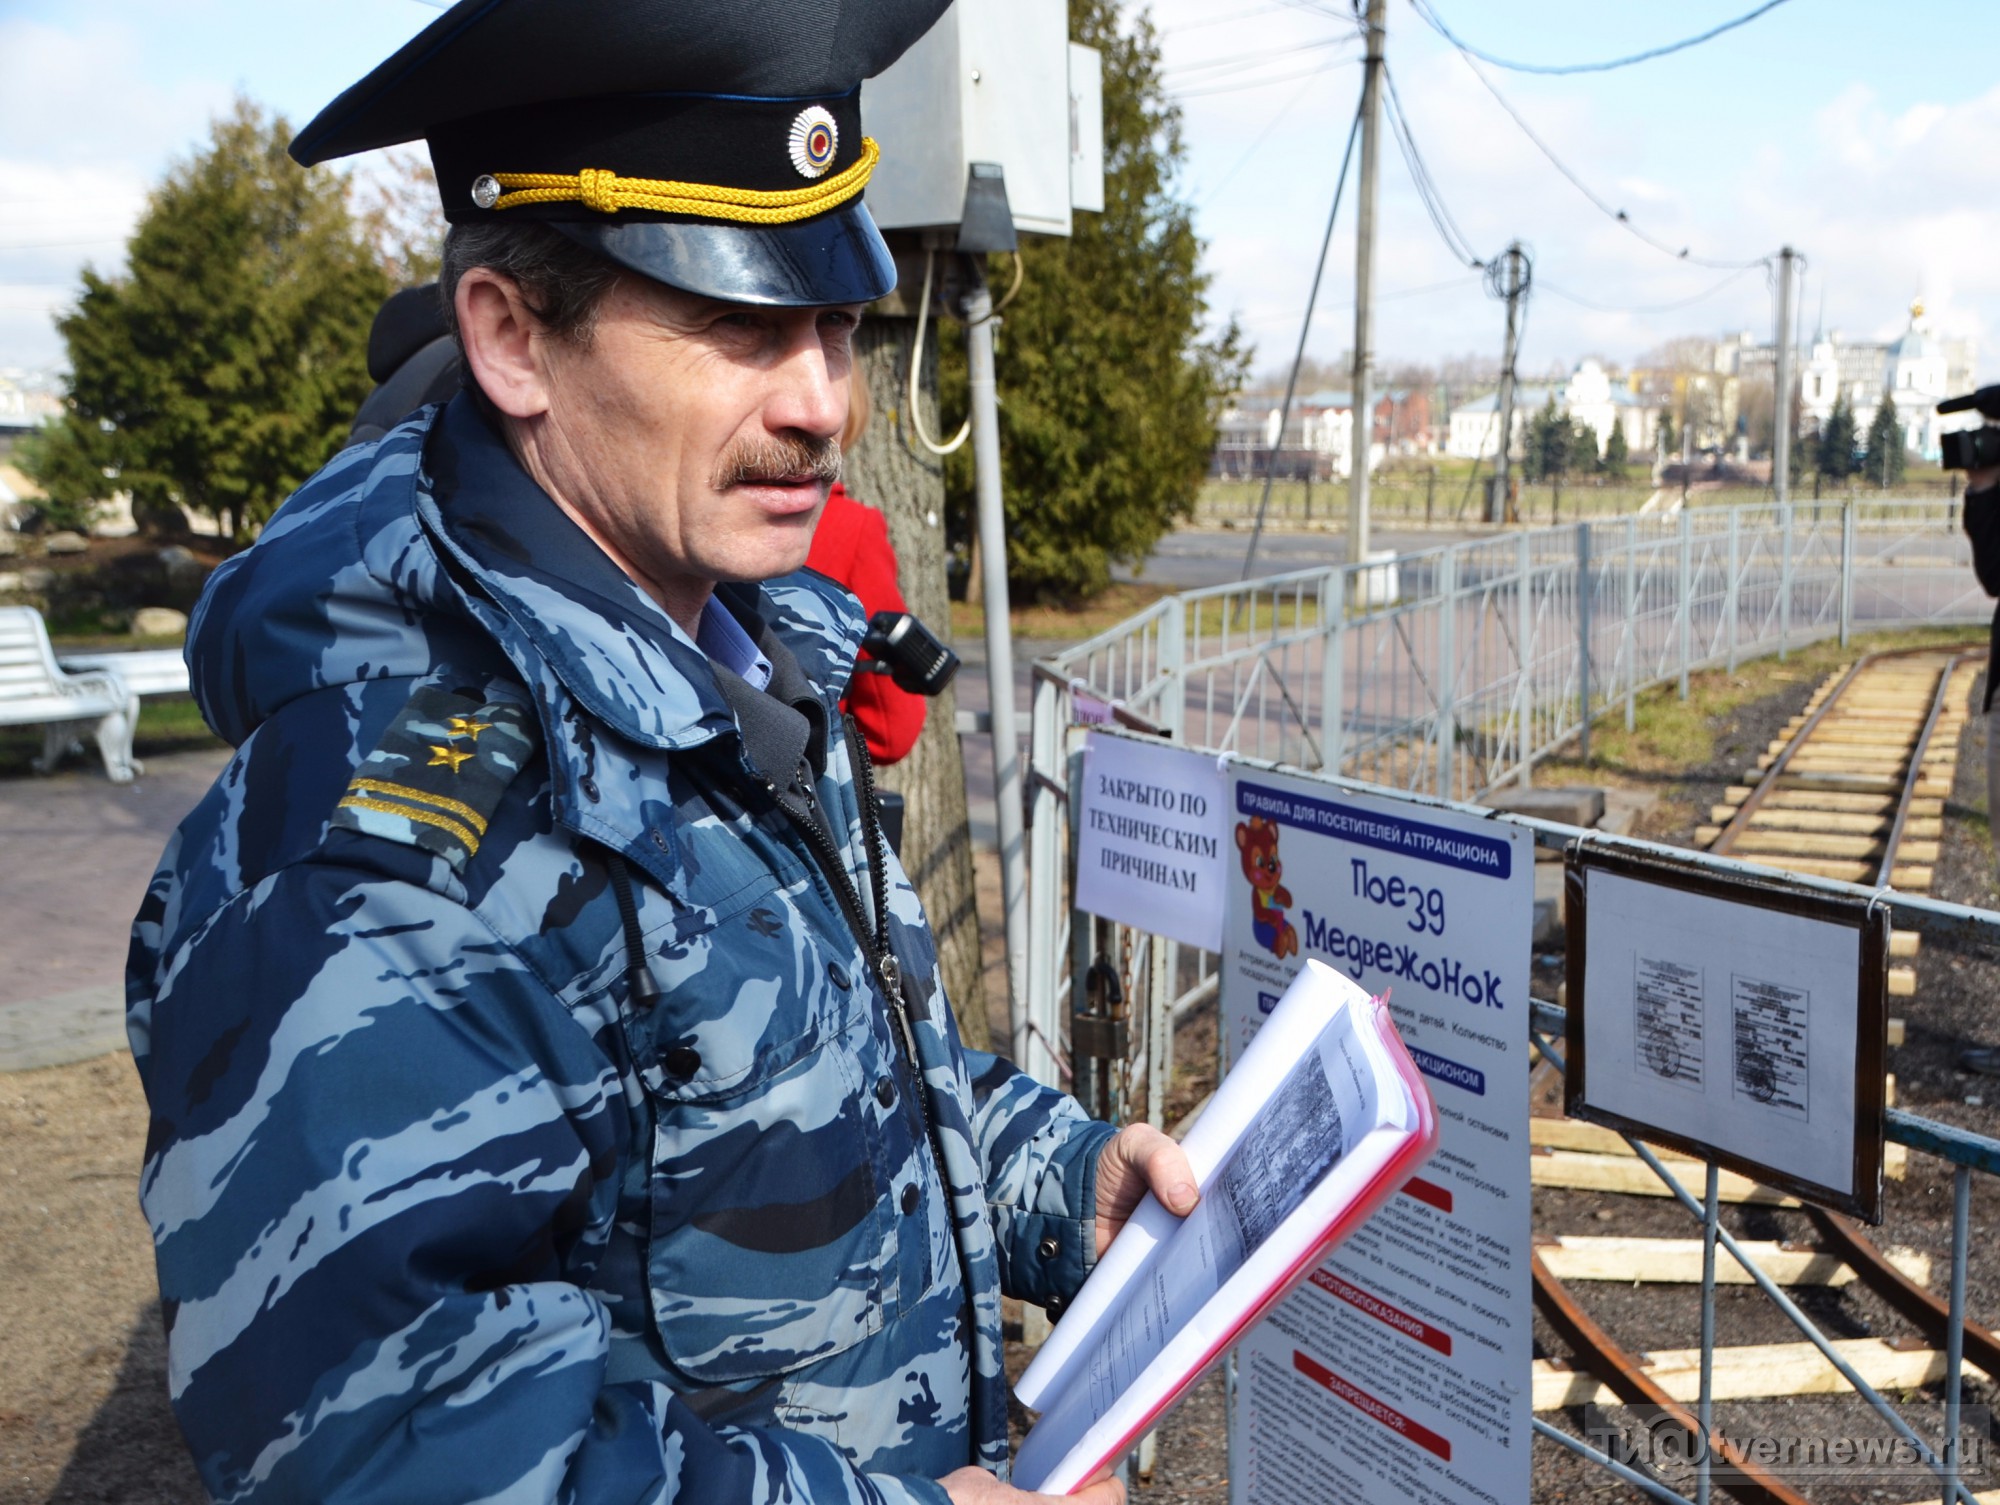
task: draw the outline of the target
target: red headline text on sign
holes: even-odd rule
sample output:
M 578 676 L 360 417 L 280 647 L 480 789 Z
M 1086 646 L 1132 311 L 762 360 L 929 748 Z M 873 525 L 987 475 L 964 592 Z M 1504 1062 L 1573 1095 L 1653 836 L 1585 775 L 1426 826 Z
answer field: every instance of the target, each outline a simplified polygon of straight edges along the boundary
M 1338 1376 L 1302 1352 L 1294 1350 L 1294 1365 L 1297 1370 L 1385 1427 L 1419 1446 L 1445 1462 L 1451 1460 L 1451 1444 L 1447 1439 L 1405 1416 Z
M 1406 1313 L 1364 1290 L 1323 1269 L 1318 1269 L 1309 1276 L 1312 1284 L 1438 1353 L 1448 1357 L 1452 1354 L 1452 1339 L 1450 1334 L 1421 1319 Z
M 1453 1211 L 1453 1197 L 1451 1191 L 1421 1177 L 1411 1177 L 1402 1188 L 1404 1194 L 1448 1214 Z

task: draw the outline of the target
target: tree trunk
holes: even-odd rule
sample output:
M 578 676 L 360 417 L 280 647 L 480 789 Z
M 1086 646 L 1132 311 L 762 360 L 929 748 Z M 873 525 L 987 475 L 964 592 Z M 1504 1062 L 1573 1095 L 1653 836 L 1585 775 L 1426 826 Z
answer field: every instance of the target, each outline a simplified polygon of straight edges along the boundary
M 900 587 L 910 610 L 943 639 L 950 639 L 950 610 L 945 569 L 944 488 L 940 464 L 915 444 L 904 412 L 916 319 L 872 312 L 856 332 L 856 358 L 872 399 L 873 421 L 846 458 L 846 486 L 856 499 L 883 512 L 898 563 Z M 936 939 L 945 987 L 967 1044 L 983 1051 L 990 1041 L 981 982 L 980 942 L 963 762 L 956 731 L 955 687 L 930 702 L 922 736 L 908 757 L 880 772 L 882 785 L 906 796 L 901 855 L 922 899 Z M 927 430 L 936 430 L 935 388 L 928 382 L 924 399 Z M 923 368 L 927 376 L 936 371 L 935 328 L 932 324 Z

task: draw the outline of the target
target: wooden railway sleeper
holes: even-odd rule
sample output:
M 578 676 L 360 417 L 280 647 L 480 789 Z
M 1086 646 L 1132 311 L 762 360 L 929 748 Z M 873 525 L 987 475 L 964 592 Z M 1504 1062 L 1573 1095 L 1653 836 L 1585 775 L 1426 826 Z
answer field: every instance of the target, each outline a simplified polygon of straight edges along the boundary
M 1642 1365 L 1597 1324 L 1545 1265 L 1538 1254 L 1530 1254 L 1536 1304 L 1550 1324 L 1581 1357 L 1589 1369 L 1627 1404 L 1651 1406 L 1672 1419 L 1692 1439 L 1699 1435 L 1698 1417 L 1647 1377 Z M 1807 1498 L 1776 1475 L 1751 1462 L 1717 1428 L 1708 1439 L 1713 1450 L 1712 1482 L 1738 1499 L 1757 1505 L 1811 1505 Z

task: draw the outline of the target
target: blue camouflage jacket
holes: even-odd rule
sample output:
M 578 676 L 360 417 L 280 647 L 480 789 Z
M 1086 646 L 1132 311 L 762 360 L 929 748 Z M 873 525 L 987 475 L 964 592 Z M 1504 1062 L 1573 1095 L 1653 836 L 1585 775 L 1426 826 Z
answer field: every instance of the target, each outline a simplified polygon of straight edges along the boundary
M 464 397 L 340 455 L 283 506 L 254 547 L 218 570 L 195 613 L 187 654 L 203 714 L 239 751 L 169 845 L 135 925 L 128 974 L 130 1036 L 152 1111 L 140 1196 L 155 1241 L 175 1411 L 209 1490 L 226 1501 L 812 1501 L 941 1501 L 934 1478 L 968 1463 L 1007 1466 L 999 1294 L 1060 1301 L 1080 1283 L 1091 1255 L 1095 1161 L 1111 1130 L 998 1059 L 964 1050 L 943 1000 L 929 931 L 901 866 L 885 861 L 887 930 L 908 1005 L 892 1008 L 884 978 L 852 750 L 835 711 L 863 626 L 851 598 L 811 575 L 724 591 L 774 661 L 811 730 L 802 779 L 834 840 L 819 853 L 761 783 L 709 660 L 529 479 Z

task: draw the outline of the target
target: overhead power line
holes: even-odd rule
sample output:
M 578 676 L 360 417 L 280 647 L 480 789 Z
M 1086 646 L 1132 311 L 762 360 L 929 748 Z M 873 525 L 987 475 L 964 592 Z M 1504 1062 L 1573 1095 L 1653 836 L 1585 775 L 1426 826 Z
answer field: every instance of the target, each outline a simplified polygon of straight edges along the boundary
M 1326 260 L 1362 122 L 1362 106 L 1358 104 L 1343 153 L 1332 202 L 1301 325 L 1299 339 L 1278 418 L 1277 432 L 1267 456 L 1265 482 L 1256 521 L 1246 553 L 1241 578 L 1248 579 L 1258 550 L 1270 498 L 1277 457 L 1282 447 L 1284 434 L 1303 361 Z M 1365 465 L 1367 457 L 1364 453 L 1360 462 Z
M 1484 265 L 1450 212 L 1415 142 L 1391 72 L 1385 64 L 1383 74 L 1387 87 L 1389 123 L 1419 196 L 1435 228 L 1451 254 L 1470 268 L 1477 269 Z
M 1627 211 L 1608 202 L 1560 158 L 1489 78 L 1472 52 L 1454 39 L 1437 23 L 1429 8 L 1428 0 L 1410 0 L 1413 8 L 1452 42 L 1462 60 L 1544 157 L 1597 209 L 1644 243 L 1665 255 L 1687 264 L 1732 271 L 1765 264 L 1769 256 L 1742 261 L 1720 260 L 1694 256 L 1688 247 L 1676 248 L 1648 233 L 1632 221 Z
M 1491 65 L 1516 72 L 1545 75 L 1568 75 L 1616 70 L 1695 47 L 1751 22 L 1784 4 L 1788 0 L 1767 0 L 1752 10 L 1697 35 L 1626 56 L 1597 62 L 1570 64 L 1537 64 L 1505 59 L 1474 47 L 1453 33 L 1433 11 L 1421 3 L 1415 7 L 1429 25 L 1459 50 Z
M 1676 311 L 1706 300 L 1739 281 L 1747 273 L 1767 263 L 1760 261 L 1737 268 L 1722 279 L 1704 290 L 1686 298 L 1662 304 L 1634 306 L 1614 306 L 1598 303 L 1570 292 L 1541 278 L 1538 284 L 1541 289 L 1567 301 L 1590 310 L 1603 313 L 1651 315 Z
M 1341 46 L 1352 46 L 1355 39 L 1350 36 L 1333 36 L 1299 44 L 1263 48 L 1252 51 L 1167 65 L 1162 68 L 1162 77 L 1217 70 L 1224 72 L 1238 71 L 1282 59 L 1291 59 L 1303 54 Z
M 1310 68 L 1278 75 L 1254 77 L 1226 83 L 1204 84 L 1200 87 L 1170 90 L 1176 100 L 1183 101 L 1285 83 L 1315 77 L 1331 68 L 1352 60 L 1351 57 L 1335 57 Z

